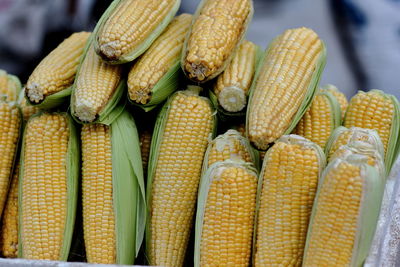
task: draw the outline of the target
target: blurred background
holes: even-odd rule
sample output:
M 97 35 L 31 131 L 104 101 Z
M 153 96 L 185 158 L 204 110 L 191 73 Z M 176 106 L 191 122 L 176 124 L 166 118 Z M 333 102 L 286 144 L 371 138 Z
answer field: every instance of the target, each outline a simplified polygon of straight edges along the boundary
M 323 74 L 321 84 L 332 83 L 349 96 L 353 95 L 357 90 L 381 89 L 400 98 L 400 0 L 254 0 L 255 15 L 246 37 L 265 49 L 272 38 L 289 28 L 304 26 L 309 27 L 316 31 L 325 42 L 327 47 L 327 64 Z M 75 31 L 91 31 L 101 15 L 112 0 L 0 0 L 0 68 L 19 76 L 22 82 L 26 82 L 29 75 L 42 58 L 58 45 L 61 41 Z M 193 13 L 200 0 L 183 0 L 179 13 L 186 12 Z

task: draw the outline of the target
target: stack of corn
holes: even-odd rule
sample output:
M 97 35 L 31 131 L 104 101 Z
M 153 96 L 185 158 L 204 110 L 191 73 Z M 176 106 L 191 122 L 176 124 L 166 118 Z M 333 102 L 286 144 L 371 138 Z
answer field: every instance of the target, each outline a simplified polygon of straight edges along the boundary
M 184 14 L 175 17 L 181 0 L 114 0 L 102 16 L 92 33 L 82 32 L 72 34 L 42 60 L 31 74 L 23 89 L 17 77 L 0 70 L 0 153 L 0 211 L 1 217 L 0 252 L 1 256 L 66 261 L 74 253 L 85 254 L 88 263 L 135 264 L 140 258 L 150 265 L 169 266 L 246 266 L 284 265 L 289 266 L 360 266 L 371 252 L 367 262 L 379 265 L 383 260 L 379 255 L 394 255 L 383 248 L 395 249 L 395 236 L 390 227 L 399 225 L 394 214 L 399 186 L 390 171 L 400 149 L 400 109 L 398 99 L 379 90 L 358 93 L 349 101 L 334 85 L 318 86 L 326 58 L 325 44 L 314 31 L 305 27 L 286 30 L 275 38 L 263 53 L 259 47 L 244 38 L 253 14 L 252 0 L 202 0 L 194 15 Z M 153 114 L 162 105 L 154 124 L 141 113 Z M 76 251 L 79 238 L 84 238 L 85 251 Z M 381 218 L 377 219 L 382 201 Z M 217 128 L 217 114 L 221 121 Z

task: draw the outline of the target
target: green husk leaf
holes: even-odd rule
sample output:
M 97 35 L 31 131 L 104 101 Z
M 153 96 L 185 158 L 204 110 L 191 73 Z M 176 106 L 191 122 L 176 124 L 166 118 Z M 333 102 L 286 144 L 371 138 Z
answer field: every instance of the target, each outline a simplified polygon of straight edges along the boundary
M 125 79 L 121 79 L 117 87 L 105 106 L 99 112 L 96 119 L 89 123 L 100 123 L 109 125 L 115 117 L 113 116 L 112 112 L 117 106 L 121 100 L 126 88 L 126 83 Z M 77 84 L 78 77 L 83 62 L 92 43 L 94 38 L 94 34 L 91 34 L 87 42 L 80 60 L 77 70 L 77 76 L 75 77 L 75 81 L 72 87 L 71 100 L 70 108 L 72 117 L 77 123 L 82 124 L 87 124 L 86 122 L 82 122 L 75 114 L 75 92 Z
M 305 262 L 311 234 L 318 201 L 325 178 L 328 172 L 333 168 L 335 168 L 340 164 L 345 162 L 360 167 L 362 176 L 364 181 L 363 188 L 363 193 L 361 201 L 357 223 L 357 231 L 356 233 L 350 266 L 362 266 L 363 263 L 368 254 L 375 230 L 379 214 L 385 179 L 381 177 L 377 169 L 371 166 L 366 162 L 365 157 L 356 155 L 355 157 L 344 160 L 340 158 L 337 158 L 330 162 L 325 170 L 319 183 L 313 207 L 307 234 L 304 256 L 304 262 Z
M 188 89 L 184 91 L 178 91 L 171 95 L 160 111 L 157 117 L 151 141 L 151 147 L 149 156 L 148 167 L 148 172 L 146 192 L 147 214 L 146 231 L 145 229 L 146 238 L 146 254 L 148 254 L 147 250 L 150 249 L 151 232 L 150 223 L 151 215 L 150 217 L 151 205 L 151 195 L 152 185 L 159 156 L 161 144 L 163 139 L 164 130 L 166 125 L 169 112 L 171 104 L 174 98 L 179 94 L 193 94 L 197 95 L 201 91 L 201 87 L 195 86 L 188 86 Z M 216 117 L 214 113 L 213 118 L 214 125 L 211 139 L 214 138 L 216 131 Z M 209 103 L 212 108 L 212 105 L 208 98 L 203 97 L 199 96 L 209 102 Z
M 101 53 L 98 41 L 98 37 L 101 30 L 104 25 L 112 13 L 123 0 L 114 0 L 109 6 L 103 14 L 99 20 L 93 32 L 94 39 L 94 47 L 97 54 L 102 57 L 104 61 L 106 61 L 110 64 L 121 64 L 133 61 L 134 60 L 146 51 L 155 40 L 164 30 L 172 20 L 177 12 L 179 8 L 181 0 L 175 0 L 175 3 L 166 17 L 161 21 L 150 35 L 137 47 L 132 51 L 127 54 L 121 56 L 117 59 L 110 59 L 106 57 Z
M 340 126 L 342 121 L 340 104 L 334 95 L 327 91 L 319 91 L 318 95 L 319 94 L 326 96 L 329 102 L 333 116 L 331 117 L 332 125 L 331 131 L 333 131 L 338 127 Z
M 250 11 L 245 21 L 236 46 L 230 55 L 226 59 L 221 67 L 211 75 L 202 81 L 192 80 L 197 83 L 203 83 L 213 79 L 223 72 L 229 63 L 236 52 L 240 44 L 243 40 L 245 38 L 246 32 L 252 19 L 254 11 L 253 2 L 254 1 L 250 0 Z M 187 44 L 192 31 L 193 25 L 194 23 L 200 15 L 200 13 L 207 0 L 202 0 L 199 4 L 193 17 L 191 25 L 185 39 L 181 56 L 180 63 L 183 73 L 188 77 L 189 77 L 184 68 L 184 64 L 187 52 Z
M 67 210 L 64 233 L 64 238 L 59 260 L 62 261 L 66 261 L 70 250 L 73 232 L 75 221 L 78 190 L 78 183 L 80 167 L 80 150 L 78 142 L 78 137 L 75 126 L 71 117 L 66 112 L 62 112 L 56 113 L 67 117 L 70 135 L 68 143 L 68 149 L 66 162 L 67 176 Z M 25 128 L 22 140 L 20 163 L 19 183 L 18 204 L 19 209 L 18 214 L 19 218 L 18 229 L 18 239 L 22 241 L 22 221 L 23 207 L 22 203 L 23 191 L 22 193 L 24 174 L 24 153 L 26 130 Z M 18 242 L 18 258 L 24 257 L 22 242 Z M 32 118 L 41 116 L 44 112 L 39 112 L 31 117 L 28 121 L 32 120 Z
M 145 104 L 140 104 L 135 102 L 130 99 L 129 94 L 128 97 L 130 103 L 141 108 L 146 112 L 150 111 L 157 107 L 160 103 L 167 99 L 172 93 L 178 89 L 179 85 L 179 81 L 181 77 L 182 73 L 180 67 L 180 62 L 176 61 L 173 65 L 164 75 L 154 86 L 151 91 L 151 98 L 149 102 Z
M 389 98 L 393 103 L 394 107 L 394 112 L 392 121 L 392 125 L 390 130 L 390 134 L 386 155 L 385 160 L 387 172 L 388 175 L 397 157 L 400 149 L 400 142 L 399 138 L 400 130 L 400 105 L 398 100 L 395 96 L 386 94 L 384 95 Z
M 201 241 L 202 231 L 204 220 L 204 215 L 207 202 L 208 194 L 209 190 L 214 178 L 218 171 L 226 167 L 234 167 L 246 169 L 250 173 L 257 177 L 258 177 L 258 173 L 256 169 L 254 169 L 253 164 L 239 160 L 228 160 L 221 162 L 217 162 L 211 165 L 202 176 L 200 182 L 198 196 L 196 216 L 195 229 L 195 239 L 194 262 L 194 267 L 200 267 L 200 245 Z
M 319 175 L 318 184 L 322 183 L 321 182 L 321 176 L 326 165 L 326 158 L 324 153 L 322 149 L 316 144 L 301 136 L 293 134 L 288 135 L 284 135 L 273 143 L 275 144 L 279 142 L 283 142 L 289 144 L 296 144 L 301 146 L 305 148 L 310 148 L 314 150 L 317 156 L 319 164 Z M 256 251 L 257 231 L 257 226 L 259 210 L 260 206 L 261 196 L 263 185 L 263 179 L 267 163 L 267 159 L 272 152 L 271 147 L 265 154 L 260 173 L 258 183 L 256 203 L 256 208 L 254 228 L 253 241 L 253 249 L 252 254 L 253 264 L 254 266 L 255 255 Z
M 110 125 L 111 130 L 112 150 L 113 180 L 113 199 L 116 222 L 115 227 L 116 232 L 117 256 L 116 264 L 133 265 L 135 256 L 137 256 L 143 240 L 146 218 L 145 190 L 141 158 L 138 132 L 134 121 L 130 114 L 125 111 Z
M 257 150 L 253 149 L 249 142 L 247 138 L 243 137 L 239 132 L 233 129 L 230 129 L 226 132 L 218 136 L 213 140 L 210 142 L 205 153 L 205 154 L 202 167 L 202 176 L 206 172 L 209 167 L 208 164 L 210 153 L 213 146 L 214 145 L 218 142 L 223 142 L 224 146 L 229 146 L 233 143 L 229 140 L 238 140 L 247 150 L 251 157 L 252 161 L 252 163 L 257 171 L 258 171 L 260 166 L 259 165 L 260 160 L 259 159 L 259 154 Z M 240 160 L 237 158 L 230 158 L 230 160 Z
M 45 96 L 42 102 L 39 103 L 31 102 L 28 96 L 25 94 L 26 101 L 31 105 L 37 107 L 41 109 L 48 110 L 59 106 L 68 101 L 69 96 L 70 97 L 72 90 L 72 86 L 69 87 L 54 94 L 53 94 Z
M 21 92 L 22 86 L 20 79 L 16 76 L 14 75 L 8 74 L 8 84 L 13 83 L 15 91 L 15 94 L 18 98 L 19 93 Z

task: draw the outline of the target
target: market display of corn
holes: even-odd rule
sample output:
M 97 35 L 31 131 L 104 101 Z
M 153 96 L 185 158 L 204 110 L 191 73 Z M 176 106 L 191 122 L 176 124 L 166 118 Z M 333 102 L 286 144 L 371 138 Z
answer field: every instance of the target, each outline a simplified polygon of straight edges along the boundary
M 245 34 L 254 12 L 252 0 L 202 0 L 195 14 L 177 14 L 181 0 L 114 0 L 102 16 L 93 31 L 73 33 L 40 61 L 27 80 L 21 82 L 16 76 L 0 69 L 0 257 L 39 260 L 69 261 L 72 255 L 82 255 L 87 263 L 163 266 L 311 266 L 399 266 L 400 250 L 400 156 L 400 104 L 396 97 L 378 89 L 360 91 L 349 100 L 336 86 L 318 84 L 329 52 L 318 34 L 311 29 L 303 27 L 287 29 L 262 48 L 246 39 Z M 83 239 L 84 247 L 76 246 Z

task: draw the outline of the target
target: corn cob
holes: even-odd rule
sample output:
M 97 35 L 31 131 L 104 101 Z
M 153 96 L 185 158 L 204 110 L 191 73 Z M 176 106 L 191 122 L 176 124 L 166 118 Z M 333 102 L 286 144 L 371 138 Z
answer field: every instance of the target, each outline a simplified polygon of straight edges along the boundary
M 79 62 L 84 49 L 85 44 L 90 36 L 90 32 L 78 32 L 80 33 L 75 33 L 65 40 L 39 63 L 30 76 L 26 85 L 25 90 L 27 98 L 32 105 L 37 105 L 41 108 L 52 108 L 63 103 L 66 98 L 71 94 L 71 87 L 73 83 Z
M 62 260 L 66 261 L 68 256 L 72 237 L 76 208 L 79 167 L 79 149 L 76 135 L 72 119 L 65 113 L 40 113 L 30 118 L 25 128 L 21 151 L 19 183 L 19 203 L 18 207 L 19 219 L 18 257 L 30 259 Z
M 145 52 L 154 41 L 162 32 L 172 20 L 180 5 L 180 0 L 156 0 L 152 1 L 142 0 L 114 0 L 102 16 L 99 21 L 94 32 L 95 36 L 95 41 L 94 46 L 97 54 L 103 58 L 103 60 L 118 64 L 132 61 Z
M 400 110 L 399 103 L 395 96 L 389 95 L 379 90 L 372 90 L 368 92 L 359 91 L 350 101 L 344 122 L 344 126 L 349 128 L 353 126 L 376 130 L 381 138 L 385 152 L 385 163 L 388 171 L 390 171 L 392 165 L 397 156 L 400 144 L 399 138 L 400 128 Z
M 219 103 L 223 109 L 229 112 L 238 112 L 244 109 L 247 103 L 247 99 L 257 63 L 261 53 L 261 51 L 257 45 L 249 41 L 244 41 L 239 47 L 232 59 L 232 60 L 222 74 L 217 77 L 213 85 L 213 89 L 212 93 L 217 97 Z
M 14 102 L 10 102 L 0 101 L 0 137 L 1 143 L 0 148 L 1 148 L 0 171 L 0 215 L 2 213 L 7 196 L 9 185 L 9 181 L 12 176 L 14 164 L 16 156 L 21 127 L 22 122 L 20 110 Z
M 114 264 L 133 264 L 143 238 L 145 219 L 145 210 L 144 185 L 141 161 L 140 156 L 139 139 L 134 121 L 126 111 L 109 125 L 98 124 L 84 125 L 81 132 L 82 144 L 82 167 L 83 221 L 84 235 L 87 259 L 89 263 Z
M 248 162 L 258 167 L 259 158 L 255 150 L 252 149 L 248 140 L 235 130 L 231 129 L 221 135 L 217 136 L 214 140 L 209 143 L 204 159 L 203 168 L 203 173 L 213 164 L 217 162 L 221 162 L 229 159 L 232 160 L 241 160 L 245 162 Z
M 149 48 L 135 63 L 129 72 L 127 81 L 129 98 L 133 103 L 141 104 L 141 107 L 155 106 L 167 98 L 171 93 L 177 89 L 179 81 L 180 65 L 180 57 L 185 36 L 191 23 L 192 15 L 188 14 L 182 14 L 174 19 L 171 23 Z
M 346 110 L 348 106 L 348 101 L 346 95 L 342 92 L 335 86 L 330 84 L 324 85 L 321 89 L 330 93 L 334 96 L 339 103 L 340 104 L 341 114 L 342 115 L 341 118 L 343 119 L 345 115 Z
M 0 70 L 0 96 L 2 95 L 6 95 L 6 100 L 10 102 L 12 101 L 16 101 L 18 97 L 18 95 L 21 90 L 21 83 L 19 79 L 15 76 L 13 75 L 7 74 L 7 72 L 3 70 Z
M 201 173 L 201 168 L 208 141 L 212 138 L 215 120 L 212 106 L 208 99 L 198 96 L 198 92 L 201 88 L 190 85 L 187 91 L 175 93 L 165 105 L 157 120 L 154 136 L 151 147 L 147 188 L 148 206 L 150 211 L 146 240 L 147 253 L 150 265 L 171 266 L 183 266 L 183 262 L 191 228 L 191 223 L 195 208 L 196 196 Z
M 309 220 L 319 177 L 325 165 L 325 157 L 320 147 L 302 137 L 295 135 L 287 135 L 280 138 L 266 154 L 260 176 L 259 185 L 255 251 L 255 266 L 277 265 L 286 266 L 300 266 L 304 248 Z
M 289 29 L 272 42 L 267 50 L 264 60 L 259 66 L 255 79 L 255 86 L 250 95 L 246 122 L 249 139 L 258 149 L 266 150 L 269 144 L 277 139 L 284 134 L 290 133 L 304 114 L 313 99 L 325 61 L 325 48 L 323 43 L 318 37 L 316 33 L 309 29 L 305 28 Z
M 297 125 L 293 132 L 293 133 L 304 137 L 315 143 L 324 149 L 326 143 L 332 133 L 341 123 L 341 115 L 340 106 L 338 102 L 334 96 L 328 92 L 319 92 L 316 96 L 310 106 Z
M 72 94 L 71 101 L 71 113 L 78 121 L 86 123 L 89 122 L 97 122 L 101 123 L 104 117 L 108 115 L 116 105 L 121 97 L 124 90 L 124 82 L 121 78 L 122 72 L 122 67 L 119 65 L 109 65 L 102 61 L 96 54 L 93 48 L 91 41 L 90 40 L 80 67 L 79 67 Z
M 368 164 L 368 157 L 359 154 L 355 154 L 343 159 L 338 157 L 330 163 L 325 170 L 321 179 L 322 183 L 318 189 L 308 232 L 304 257 L 303 266 L 362 266 L 369 250 L 377 222 L 385 179 L 381 177 L 378 170 Z
M 222 1 L 214 0 L 203 0 L 199 5 L 195 14 L 192 25 L 186 38 L 181 60 L 182 69 L 189 78 L 196 82 L 205 82 L 217 76 L 226 68 L 239 45 L 246 31 L 253 14 L 253 5 L 252 0 L 245 0 L 241 1 L 231 0 Z
M 383 159 L 384 157 L 384 150 L 382 142 L 378 134 L 375 130 L 367 129 L 356 127 L 347 128 L 342 126 L 340 126 L 333 132 L 326 145 L 325 150 L 327 157 L 328 162 L 332 159 L 333 155 L 341 146 L 349 144 L 360 141 L 367 143 L 373 146 L 374 150 L 377 150 L 380 154 Z
M 147 175 L 148 162 L 149 160 L 150 148 L 152 137 L 152 132 L 148 130 L 145 130 L 140 133 L 140 144 L 141 154 L 143 169 L 144 177 L 148 176 Z
M 19 162 L 16 166 L 10 183 L 11 183 L 4 209 L 2 217 L 1 225 L 0 240 L 0 248 L 2 256 L 8 258 L 17 258 L 18 242 L 18 190 Z
M 257 180 L 257 174 L 256 170 L 252 168 L 252 164 L 247 164 L 240 160 L 236 161 L 226 160 L 228 161 L 213 164 L 202 178 L 199 191 L 196 218 L 195 251 L 194 266 L 249 266 L 251 253 L 252 238 L 256 205 Z

